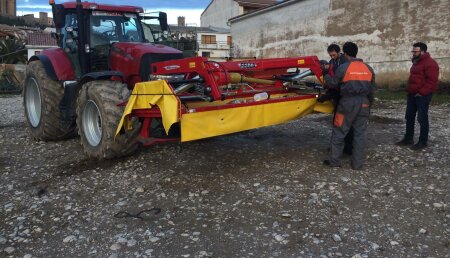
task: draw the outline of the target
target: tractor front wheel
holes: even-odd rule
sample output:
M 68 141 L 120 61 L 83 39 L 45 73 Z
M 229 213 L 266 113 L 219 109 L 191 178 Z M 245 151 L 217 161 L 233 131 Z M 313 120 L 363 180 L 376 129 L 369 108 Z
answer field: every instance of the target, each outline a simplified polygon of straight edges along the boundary
M 117 106 L 128 99 L 130 92 L 125 84 L 115 81 L 91 81 L 82 86 L 77 102 L 77 123 L 82 146 L 88 157 L 99 159 L 110 159 L 128 155 L 132 153 L 137 149 L 136 138 L 140 129 L 140 125 L 136 118 L 133 121 L 133 130 L 115 137 L 115 133 L 120 120 L 124 111 L 124 106 Z

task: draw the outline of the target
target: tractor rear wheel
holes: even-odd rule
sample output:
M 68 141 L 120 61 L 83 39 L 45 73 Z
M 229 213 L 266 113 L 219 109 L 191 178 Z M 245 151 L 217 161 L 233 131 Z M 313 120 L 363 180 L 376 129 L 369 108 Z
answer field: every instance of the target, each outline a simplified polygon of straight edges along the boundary
M 125 108 L 117 105 L 127 100 L 131 92 L 128 90 L 127 85 L 116 81 L 102 81 L 92 81 L 85 84 L 81 90 L 77 102 L 77 123 L 82 146 L 87 156 L 97 159 L 110 159 L 128 155 L 134 152 L 138 147 L 136 140 L 140 127 L 139 121 L 133 117 L 133 130 L 115 137 L 115 133 Z
M 49 78 L 41 62 L 39 61 L 33 61 L 28 64 L 26 71 L 26 77 L 24 82 L 23 95 L 23 101 L 26 119 L 29 125 L 33 138 L 37 140 L 52 141 L 65 139 L 73 137 L 76 133 L 76 126 L 75 121 L 66 121 L 62 119 L 62 115 L 59 109 L 59 104 L 63 97 L 64 93 L 64 89 L 55 81 Z

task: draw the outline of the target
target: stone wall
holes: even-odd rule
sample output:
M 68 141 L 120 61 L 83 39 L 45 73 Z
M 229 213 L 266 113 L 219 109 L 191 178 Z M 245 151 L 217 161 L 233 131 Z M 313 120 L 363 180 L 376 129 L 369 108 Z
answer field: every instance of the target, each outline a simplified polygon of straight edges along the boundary
M 377 74 L 377 83 L 381 86 L 396 88 L 406 84 L 410 66 L 411 46 L 413 42 L 422 41 L 427 44 L 431 55 L 438 60 L 441 69 L 440 80 L 444 83 L 450 83 L 450 1 L 446 0 L 342 0 L 291 0 L 274 7 L 264 9 L 243 17 L 239 17 L 231 20 L 231 32 L 234 44 L 234 54 L 237 58 L 241 57 L 255 57 L 259 58 L 282 57 L 309 55 L 316 55 L 321 59 L 329 59 L 325 48 L 333 42 L 341 45 L 347 41 L 352 41 L 358 44 L 360 50 L 358 55 L 373 66 Z

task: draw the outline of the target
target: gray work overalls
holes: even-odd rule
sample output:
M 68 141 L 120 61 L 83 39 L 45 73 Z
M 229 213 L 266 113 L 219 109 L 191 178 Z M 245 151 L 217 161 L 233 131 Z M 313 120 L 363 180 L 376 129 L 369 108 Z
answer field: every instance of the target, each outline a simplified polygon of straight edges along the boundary
M 340 90 L 341 97 L 335 118 L 332 133 L 329 159 L 331 166 L 341 166 L 340 160 L 344 147 L 344 139 L 352 125 L 354 129 L 353 146 L 351 164 L 353 169 L 362 169 L 365 157 L 366 139 L 366 132 L 370 110 L 370 106 L 369 97 L 374 93 L 374 84 L 375 76 L 372 68 L 366 64 L 360 59 L 352 59 L 351 61 L 340 66 L 336 72 L 335 77 L 325 76 L 326 85 L 330 88 L 336 88 Z

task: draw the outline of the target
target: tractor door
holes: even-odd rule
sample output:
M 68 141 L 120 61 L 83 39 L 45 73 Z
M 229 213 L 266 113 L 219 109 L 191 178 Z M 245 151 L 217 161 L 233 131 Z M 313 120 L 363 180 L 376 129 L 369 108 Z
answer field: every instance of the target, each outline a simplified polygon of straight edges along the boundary
M 90 20 L 90 30 L 91 28 L 90 36 L 91 58 L 92 70 L 93 72 L 100 71 L 104 71 L 109 70 L 109 58 L 110 54 L 111 44 L 118 41 L 119 35 L 118 27 L 115 20 L 107 17 L 101 16 L 92 16 Z
M 77 41 L 79 37 L 79 33 L 80 33 L 78 28 L 76 14 L 74 13 L 67 13 L 65 16 L 65 23 L 64 27 L 60 28 L 60 47 L 62 47 L 67 54 L 70 60 L 75 68 L 75 74 L 78 79 L 81 75 L 80 63 L 79 60 L 78 45 Z

